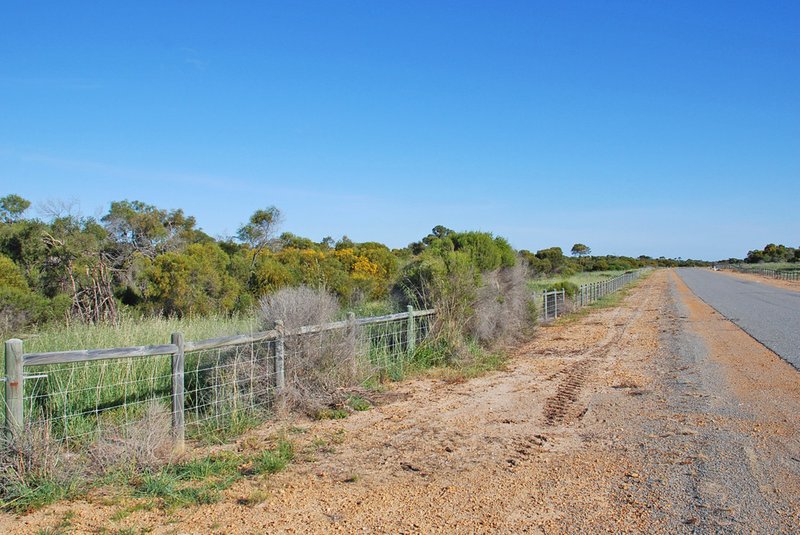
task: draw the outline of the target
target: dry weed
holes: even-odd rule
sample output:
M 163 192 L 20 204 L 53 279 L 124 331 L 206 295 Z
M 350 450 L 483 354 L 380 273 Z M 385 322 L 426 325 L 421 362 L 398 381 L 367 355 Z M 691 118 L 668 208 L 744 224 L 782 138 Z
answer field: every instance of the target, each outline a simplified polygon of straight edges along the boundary
M 46 483 L 66 487 L 70 486 L 83 475 L 85 467 L 78 456 L 67 451 L 59 441 L 53 439 L 47 423 L 33 426 L 29 425 L 12 438 L 7 438 L 0 433 L 0 498 L 4 499 L 9 496 L 16 496 L 19 490 Z
M 358 358 L 358 337 L 355 327 L 307 334 L 286 336 L 284 343 L 285 359 L 285 387 L 282 391 L 279 400 L 285 408 L 300 410 L 314 415 L 323 408 L 341 402 L 347 390 L 359 384 L 368 373 L 363 360 Z M 303 326 L 318 325 L 334 321 L 339 312 L 339 305 L 335 297 L 324 290 L 301 287 L 285 288 L 261 300 L 260 307 L 261 319 L 265 327 L 270 328 L 276 320 L 283 320 L 285 331 L 293 332 Z
M 102 471 L 106 472 L 121 467 L 130 468 L 136 470 L 156 468 L 167 460 L 172 448 L 171 414 L 163 405 L 153 400 L 147 403 L 141 417 L 126 425 L 104 429 L 90 448 L 91 457 Z
M 527 285 L 528 267 L 521 262 L 514 266 L 489 272 L 483 274 L 483 284 L 478 290 L 473 315 L 469 327 L 469 332 L 485 345 L 499 345 L 513 343 L 528 333 L 533 324 L 532 297 Z

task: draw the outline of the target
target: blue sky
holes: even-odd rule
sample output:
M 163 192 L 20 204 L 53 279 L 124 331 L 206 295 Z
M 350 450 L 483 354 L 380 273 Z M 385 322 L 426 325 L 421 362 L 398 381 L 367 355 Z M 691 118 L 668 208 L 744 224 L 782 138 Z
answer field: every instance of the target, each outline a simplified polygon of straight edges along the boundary
M 51 199 L 76 200 L 85 215 L 103 215 L 112 200 L 137 199 L 165 208 L 184 208 L 211 235 L 230 235 L 256 209 L 275 204 L 286 215 L 283 229 L 318 240 L 328 235 L 402 246 L 423 236 L 438 223 L 458 230 L 479 229 L 508 237 L 515 247 L 529 249 L 587 243 L 596 253 L 706 258 L 740 256 L 771 241 L 800 246 L 800 2 L 464 2 L 138 2 L 3 2 L 0 18 L 0 194 L 17 193 L 39 204 Z

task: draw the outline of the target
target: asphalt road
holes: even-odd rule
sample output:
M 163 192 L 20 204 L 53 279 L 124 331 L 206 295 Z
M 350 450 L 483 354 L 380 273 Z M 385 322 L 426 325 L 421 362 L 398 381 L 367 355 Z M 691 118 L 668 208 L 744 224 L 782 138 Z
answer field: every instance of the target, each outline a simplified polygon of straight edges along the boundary
M 687 285 L 697 296 L 740 327 L 757 340 L 800 370 L 800 292 L 795 292 L 760 283 L 739 279 L 722 273 L 699 268 L 683 268 L 676 271 Z

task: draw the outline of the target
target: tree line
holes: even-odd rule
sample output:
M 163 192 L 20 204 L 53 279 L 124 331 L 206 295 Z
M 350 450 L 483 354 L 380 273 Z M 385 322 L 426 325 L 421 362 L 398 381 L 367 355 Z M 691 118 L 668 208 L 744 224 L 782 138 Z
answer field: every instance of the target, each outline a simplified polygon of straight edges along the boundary
M 282 222 L 281 211 L 273 206 L 257 211 L 239 227 L 235 237 L 213 238 L 198 228 L 196 219 L 180 209 L 167 210 L 139 201 L 113 201 L 107 213 L 98 219 L 73 213 L 68 205 L 48 204 L 43 218 L 27 217 L 31 202 L 14 194 L 0 198 L 0 331 L 6 332 L 50 321 L 115 322 L 123 309 L 137 314 L 179 316 L 250 311 L 258 299 L 283 287 L 302 285 L 324 287 L 349 306 L 373 300 L 407 300 L 424 294 L 424 286 L 454 270 L 469 269 L 476 274 L 514 265 L 520 257 L 530 265 L 532 276 L 555 273 L 567 276 L 581 270 L 633 269 L 645 265 L 669 265 L 666 259 L 590 256 L 590 248 L 577 244 L 570 259 L 557 247 L 536 251 L 515 251 L 504 238 L 484 232 L 457 232 L 439 225 L 421 240 L 395 250 L 377 242 L 356 243 L 345 236 L 335 240 L 329 236 L 317 242 L 288 232 L 279 233 Z
M 800 248 L 789 247 L 781 244 L 777 245 L 772 243 L 767 245 L 762 249 L 756 249 L 748 252 L 744 260 L 745 263 L 755 264 L 762 263 L 796 263 L 800 262 Z M 738 259 L 731 259 L 738 262 Z

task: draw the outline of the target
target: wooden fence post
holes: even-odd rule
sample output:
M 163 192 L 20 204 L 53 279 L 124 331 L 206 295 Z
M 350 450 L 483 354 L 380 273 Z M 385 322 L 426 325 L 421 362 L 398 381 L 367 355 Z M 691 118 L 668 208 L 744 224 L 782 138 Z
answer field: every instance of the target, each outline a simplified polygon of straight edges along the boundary
M 276 390 L 281 391 L 285 385 L 285 349 L 284 344 L 285 330 L 283 320 L 275 320 L 274 328 L 278 333 L 275 343 L 275 384 Z
M 185 419 L 184 415 L 185 395 L 184 375 L 185 365 L 184 338 L 182 333 L 178 332 L 172 334 L 171 339 L 171 343 L 178 347 L 172 355 L 171 379 L 172 395 L 172 422 L 173 440 L 174 448 L 178 451 L 183 451 L 185 443 Z
M 24 426 L 23 402 L 24 391 L 23 378 L 23 342 L 18 339 L 12 339 L 5 342 L 5 368 L 6 372 L 5 393 L 5 427 L 7 438 L 12 439 Z
M 407 351 L 409 355 L 413 354 L 415 350 L 416 346 L 416 333 L 414 315 L 413 316 L 414 308 L 412 305 L 408 305 L 407 308 L 408 315 L 407 330 Z

